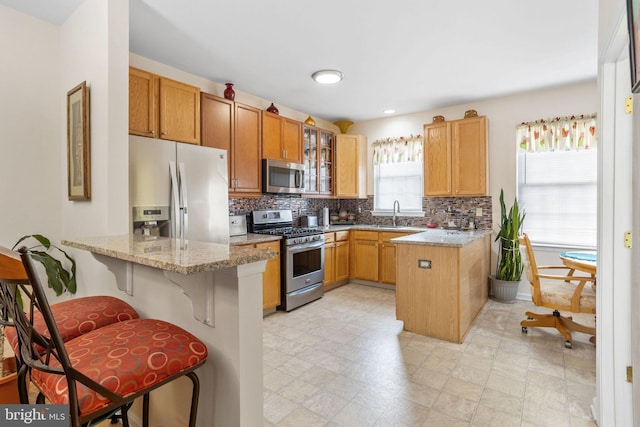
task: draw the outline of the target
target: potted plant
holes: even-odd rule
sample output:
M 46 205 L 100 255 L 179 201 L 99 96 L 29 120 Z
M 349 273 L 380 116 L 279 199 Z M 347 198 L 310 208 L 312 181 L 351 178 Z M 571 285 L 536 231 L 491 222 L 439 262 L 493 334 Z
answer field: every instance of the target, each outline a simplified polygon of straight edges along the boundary
M 491 284 L 491 292 L 494 299 L 503 302 L 514 302 L 516 297 L 523 270 L 523 266 L 522 261 L 518 238 L 521 233 L 525 213 L 520 208 L 516 197 L 508 213 L 505 206 L 503 189 L 501 191 L 500 197 L 501 213 L 501 222 L 495 241 L 499 242 L 499 251 L 495 276 L 490 276 Z
M 45 236 L 38 234 L 24 236 L 18 240 L 12 249 L 14 250 L 24 242 L 35 241 L 33 245 L 27 248 L 34 260 L 40 263 L 44 266 L 48 281 L 48 287 L 54 290 L 57 297 L 65 292 L 76 294 L 76 262 L 65 251 L 54 245 Z M 3 369 L 0 373 L 0 403 L 19 403 L 15 357 L 4 359 L 4 327 L 0 322 L 0 365 Z

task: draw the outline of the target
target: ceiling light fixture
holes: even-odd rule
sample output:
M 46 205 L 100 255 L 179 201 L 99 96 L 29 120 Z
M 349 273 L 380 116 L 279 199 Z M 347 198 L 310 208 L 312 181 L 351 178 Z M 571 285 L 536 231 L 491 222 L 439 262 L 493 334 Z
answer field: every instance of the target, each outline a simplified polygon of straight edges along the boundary
M 387 109 L 382 112 L 385 114 L 392 114 L 396 112 L 396 110 L 392 109 Z
M 344 76 L 343 73 L 337 70 L 331 70 L 327 69 L 325 70 L 321 70 L 317 71 L 312 74 L 312 78 L 317 82 L 323 84 L 333 84 L 337 83 L 342 80 Z

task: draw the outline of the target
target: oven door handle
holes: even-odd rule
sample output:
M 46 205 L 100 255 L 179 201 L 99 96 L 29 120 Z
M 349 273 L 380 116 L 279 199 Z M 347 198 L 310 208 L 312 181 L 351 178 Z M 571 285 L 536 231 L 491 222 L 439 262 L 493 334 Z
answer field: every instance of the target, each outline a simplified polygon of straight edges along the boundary
M 306 251 L 310 249 L 322 248 L 324 246 L 324 242 L 325 241 L 321 240 L 320 241 L 304 243 L 292 245 L 287 247 L 287 252 L 289 253 L 293 253 L 293 254 L 302 252 Z

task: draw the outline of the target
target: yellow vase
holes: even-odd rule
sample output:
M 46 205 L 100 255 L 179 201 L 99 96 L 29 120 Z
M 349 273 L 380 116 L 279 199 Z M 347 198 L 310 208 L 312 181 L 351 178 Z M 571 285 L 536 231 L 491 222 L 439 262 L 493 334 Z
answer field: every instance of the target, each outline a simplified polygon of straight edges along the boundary
M 339 121 L 336 121 L 332 123 L 337 126 L 340 130 L 340 132 L 344 134 L 347 133 L 348 129 L 352 124 L 353 126 L 353 122 L 348 120 L 343 120 Z

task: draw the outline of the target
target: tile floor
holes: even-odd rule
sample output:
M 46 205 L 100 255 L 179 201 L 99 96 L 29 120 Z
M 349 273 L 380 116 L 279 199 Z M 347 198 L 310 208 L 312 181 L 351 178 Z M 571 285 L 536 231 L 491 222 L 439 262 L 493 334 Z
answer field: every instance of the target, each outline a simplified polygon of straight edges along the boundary
M 595 394 L 595 348 L 584 334 L 574 333 L 572 349 L 566 349 L 562 338 L 554 329 L 530 328 L 528 334 L 523 334 L 519 325 L 526 310 L 546 312 L 525 301 L 508 304 L 489 301 L 477 318 L 463 344 L 455 344 L 403 331 L 401 322 L 396 320 L 394 291 L 352 284 L 328 292 L 322 299 L 288 313 L 277 312 L 264 318 L 264 426 L 439 426 L 596 426 L 591 416 L 590 405 Z M 573 315 L 582 323 L 594 322 L 593 316 Z

